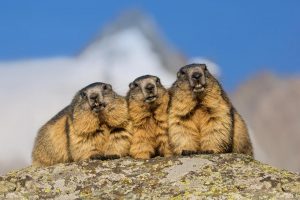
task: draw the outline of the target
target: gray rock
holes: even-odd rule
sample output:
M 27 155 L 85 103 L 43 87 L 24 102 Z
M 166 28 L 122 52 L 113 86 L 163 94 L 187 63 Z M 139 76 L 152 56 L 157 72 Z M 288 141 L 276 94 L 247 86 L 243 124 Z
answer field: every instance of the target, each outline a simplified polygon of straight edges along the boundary
M 38 168 L 30 167 L 17 171 L 11 172 L 4 176 L 0 177 L 0 198 L 11 199 L 271 199 L 300 199 L 300 175 L 283 170 L 277 169 L 254 160 L 250 157 L 236 154 L 224 154 L 220 155 L 197 155 L 190 157 L 157 158 L 146 161 L 134 160 L 130 158 L 123 158 L 118 160 L 104 161 L 85 161 L 77 163 L 61 164 L 44 168 Z

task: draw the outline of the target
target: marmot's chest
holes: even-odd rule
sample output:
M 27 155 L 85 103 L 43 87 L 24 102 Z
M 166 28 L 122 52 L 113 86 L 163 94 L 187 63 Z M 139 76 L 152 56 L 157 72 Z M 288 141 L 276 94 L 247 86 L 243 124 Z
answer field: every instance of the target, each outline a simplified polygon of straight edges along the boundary
M 200 132 L 202 128 L 210 123 L 211 120 L 215 119 L 215 115 L 211 109 L 206 107 L 199 107 L 192 112 L 187 115 L 187 120 L 194 124 L 195 128 L 196 127 Z
M 152 116 L 150 117 L 145 121 L 144 128 L 147 132 L 149 135 L 150 136 L 155 137 L 159 134 L 159 130 L 163 129 L 165 123 L 167 123 L 167 121 L 159 121 Z

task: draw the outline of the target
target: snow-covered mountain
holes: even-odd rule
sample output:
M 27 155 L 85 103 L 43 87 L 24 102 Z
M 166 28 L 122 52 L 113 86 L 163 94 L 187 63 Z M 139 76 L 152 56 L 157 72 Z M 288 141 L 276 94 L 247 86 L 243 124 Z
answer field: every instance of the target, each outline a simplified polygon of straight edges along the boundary
M 80 53 L 73 57 L 61 57 L 41 59 L 35 59 L 7 62 L 0 62 L 0 89 L 1 93 L 0 104 L 0 173 L 3 173 L 10 169 L 22 167 L 29 164 L 31 160 L 30 156 L 34 139 L 39 128 L 48 120 L 64 107 L 69 104 L 74 94 L 80 89 L 88 84 L 98 81 L 111 83 L 116 91 L 124 95 L 128 88 L 128 84 L 138 76 L 146 74 L 152 74 L 160 77 L 164 85 L 168 87 L 175 79 L 177 69 L 181 66 L 187 63 L 187 59 L 164 40 L 158 32 L 154 23 L 149 19 L 138 12 L 130 12 L 121 16 L 114 22 L 110 24 L 102 30 L 101 34 L 89 43 Z M 216 65 L 208 60 L 203 59 L 203 62 L 207 62 L 213 71 L 217 69 Z

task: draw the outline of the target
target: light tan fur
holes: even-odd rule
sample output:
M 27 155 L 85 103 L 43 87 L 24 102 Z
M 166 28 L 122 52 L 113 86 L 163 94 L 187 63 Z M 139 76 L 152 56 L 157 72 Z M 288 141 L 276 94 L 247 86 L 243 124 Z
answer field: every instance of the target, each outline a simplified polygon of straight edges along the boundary
M 193 64 L 182 68 L 178 75 L 178 78 L 170 89 L 171 99 L 169 111 L 169 134 L 174 153 L 178 155 L 186 155 L 196 153 L 224 153 L 233 152 L 253 155 L 252 148 L 246 125 L 239 114 L 235 110 L 221 86 L 218 82 L 208 71 L 205 65 L 201 65 Z M 200 92 L 194 92 L 192 87 L 196 85 L 191 78 L 192 74 L 196 71 L 202 73 L 201 79 L 203 87 Z
M 83 160 L 91 158 L 97 159 L 112 156 L 117 157 L 126 156 L 129 152 L 131 135 L 130 134 L 130 124 L 128 120 L 128 112 L 127 103 L 125 98 L 117 95 L 113 91 L 109 91 L 107 95 L 103 95 L 103 101 L 107 101 L 107 106 L 99 112 L 100 111 L 94 112 L 91 108 L 89 100 L 82 96 L 83 92 L 89 93 L 92 89 L 94 93 L 100 92 L 103 83 L 94 83 L 79 91 L 75 96 L 71 104 L 64 109 L 41 128 L 36 138 L 32 154 L 33 165 L 38 166 L 47 166 L 60 163 Z M 96 87 L 100 91 L 95 91 Z
M 130 150 L 130 154 L 133 158 L 142 159 L 149 159 L 154 156 L 158 155 L 167 157 L 172 155 L 169 143 L 168 132 L 168 116 L 167 111 L 168 107 L 169 97 L 167 90 L 163 87 L 157 77 L 147 75 L 136 79 L 131 85 L 138 84 L 136 87 L 131 87 L 128 93 L 129 115 L 132 122 L 133 127 L 133 131 L 132 144 Z M 150 83 L 155 85 L 155 92 L 158 98 L 153 102 L 149 103 L 145 102 L 147 95 L 144 91 L 145 83 Z
M 128 107 L 127 102 L 125 98 L 119 96 L 119 98 L 116 98 L 115 101 L 108 105 L 107 112 L 103 112 L 101 116 L 100 115 L 100 120 L 104 122 L 105 132 L 108 136 L 107 142 L 104 146 L 104 158 L 112 158 L 128 156 L 131 144 L 132 135 L 131 134 L 132 130 L 131 123 L 129 120 Z

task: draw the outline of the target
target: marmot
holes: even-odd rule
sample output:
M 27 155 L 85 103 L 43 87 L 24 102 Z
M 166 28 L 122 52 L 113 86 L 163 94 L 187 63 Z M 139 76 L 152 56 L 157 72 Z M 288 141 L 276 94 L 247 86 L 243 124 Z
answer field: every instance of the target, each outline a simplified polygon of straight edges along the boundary
M 169 111 L 169 135 L 171 145 L 175 154 L 180 155 L 187 155 L 195 153 L 228 153 L 232 152 L 253 155 L 252 146 L 248 133 L 246 125 L 244 121 L 233 106 L 220 84 L 209 72 L 205 64 L 190 64 L 181 68 L 177 74 L 177 79 L 169 90 L 171 97 Z
M 167 112 L 169 100 L 169 96 L 168 92 L 161 83 L 158 77 L 149 75 L 145 75 L 135 79 L 129 86 L 130 88 L 127 96 L 129 111 L 129 115 L 132 122 L 133 129 L 132 130 L 133 135 L 132 140 L 132 144 L 130 150 L 130 154 L 133 158 L 142 159 L 149 159 L 154 156 L 158 155 L 167 157 L 172 155 L 169 143 L 168 132 L 168 116 Z
M 89 85 L 77 92 L 70 104 L 49 121 L 40 129 L 36 138 L 32 154 L 33 165 L 40 166 L 46 166 L 58 163 L 76 161 L 87 159 L 96 159 L 108 157 L 115 157 L 127 155 L 129 152 L 131 134 L 126 130 L 129 125 L 128 120 L 128 111 L 126 99 L 118 95 L 114 92 L 109 84 L 101 83 L 97 82 Z

